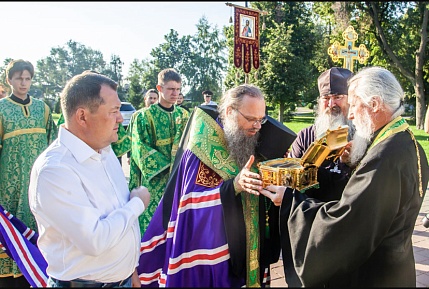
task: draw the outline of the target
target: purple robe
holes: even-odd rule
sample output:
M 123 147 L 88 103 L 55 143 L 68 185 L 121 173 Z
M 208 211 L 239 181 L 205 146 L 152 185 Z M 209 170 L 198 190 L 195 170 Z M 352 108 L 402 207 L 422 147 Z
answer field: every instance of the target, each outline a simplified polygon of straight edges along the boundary
M 163 198 L 161 201 L 142 239 L 141 255 L 138 269 L 138 273 L 143 287 L 240 287 L 246 284 L 243 278 L 237 277 L 231 273 L 229 260 L 230 256 L 225 231 L 222 206 L 220 196 L 220 187 L 222 182 L 215 187 L 208 187 L 194 183 L 201 162 L 191 151 L 186 150 L 183 155 L 179 167 L 172 209 L 167 231 L 163 227 L 162 222 Z

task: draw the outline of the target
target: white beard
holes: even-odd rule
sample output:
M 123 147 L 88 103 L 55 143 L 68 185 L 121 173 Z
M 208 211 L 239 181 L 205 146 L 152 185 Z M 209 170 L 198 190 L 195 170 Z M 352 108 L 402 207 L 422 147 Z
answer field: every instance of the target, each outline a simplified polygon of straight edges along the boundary
M 353 124 L 355 125 L 356 131 L 355 135 L 352 141 L 352 144 L 350 152 L 350 165 L 355 166 L 361 161 L 365 154 L 371 142 L 372 136 L 373 138 L 374 128 L 368 110 L 364 109 L 362 114 L 358 117 L 353 120 Z
M 349 134 L 348 138 L 351 139 L 354 134 L 354 127 L 352 121 L 347 118 L 342 112 L 340 108 L 337 106 L 331 109 L 329 107 L 322 111 L 319 111 L 315 119 L 315 129 L 316 139 L 320 138 L 321 135 L 325 134 L 328 129 L 331 130 L 338 129 L 338 127 L 345 125 L 349 125 Z
M 252 136 L 247 136 L 244 130 L 240 129 L 237 122 L 236 117 L 234 120 L 232 116 L 230 118 L 226 117 L 224 121 L 224 131 L 228 149 L 230 155 L 234 160 L 237 164 L 239 169 L 243 168 L 249 159 L 251 155 L 255 155 L 255 149 L 257 145 L 259 134 L 259 132 Z

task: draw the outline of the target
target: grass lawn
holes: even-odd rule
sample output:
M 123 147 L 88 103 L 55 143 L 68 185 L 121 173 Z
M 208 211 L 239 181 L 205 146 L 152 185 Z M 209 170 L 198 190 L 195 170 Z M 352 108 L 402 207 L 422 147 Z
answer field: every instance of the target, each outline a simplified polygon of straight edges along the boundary
M 297 133 L 300 130 L 312 124 L 314 119 L 314 118 L 313 114 L 309 113 L 307 114 L 302 114 L 298 116 L 294 116 L 289 122 L 284 122 L 285 125 L 293 131 Z M 422 146 L 426 153 L 427 158 L 429 159 L 429 134 L 425 133 L 424 130 L 416 129 L 415 124 L 414 122 L 410 121 L 408 123 L 416 139 L 421 145 Z
M 55 123 L 56 125 L 59 119 L 60 115 L 61 114 L 52 113 L 53 120 Z
M 284 123 L 288 128 L 297 133 L 302 129 L 312 124 L 315 116 L 311 113 L 306 114 L 300 114 L 299 116 L 295 116 L 289 121 Z M 408 122 L 413 133 L 416 139 L 422 146 L 426 153 L 427 158 L 429 159 L 429 135 L 424 132 L 424 130 L 420 130 L 416 129 L 414 122 Z M 60 114 L 53 114 L 53 118 L 55 123 L 58 121 Z

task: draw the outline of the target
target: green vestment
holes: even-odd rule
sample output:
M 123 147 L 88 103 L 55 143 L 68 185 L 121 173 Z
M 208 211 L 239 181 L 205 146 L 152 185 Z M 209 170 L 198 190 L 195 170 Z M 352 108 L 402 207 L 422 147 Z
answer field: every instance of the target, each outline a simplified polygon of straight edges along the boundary
M 161 198 L 169 176 L 171 167 L 185 126 L 189 117 L 189 113 L 183 108 L 174 106 L 174 109 L 170 112 L 163 109 L 157 103 L 147 108 L 144 108 L 134 113 L 130 121 L 131 134 L 132 142 L 131 146 L 130 175 L 129 188 L 131 190 L 141 185 L 147 187 L 151 195 L 150 202 L 148 206 L 139 218 L 141 232 L 144 233 L 156 209 Z
M 28 202 L 28 189 L 31 169 L 33 164 L 36 159 L 48 146 L 57 136 L 57 128 L 52 118 L 51 112 L 49 108 L 43 101 L 30 97 L 29 103 L 24 105 L 14 101 L 9 97 L 0 100 L 0 194 L 2 206 L 12 214 L 18 218 L 32 230 L 37 231 L 37 225 L 35 219 L 30 210 Z M 8 258 L 3 252 L 0 256 L 0 277 L 14 276 L 18 278 L 21 274 L 13 259 Z

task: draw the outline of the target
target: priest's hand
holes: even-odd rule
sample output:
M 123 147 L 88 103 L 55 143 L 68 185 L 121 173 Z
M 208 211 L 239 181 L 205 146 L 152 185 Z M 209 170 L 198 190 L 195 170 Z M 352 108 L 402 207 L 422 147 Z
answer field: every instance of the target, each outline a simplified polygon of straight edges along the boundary
M 340 157 L 340 161 L 345 164 L 349 165 L 350 161 L 350 153 L 352 145 L 352 142 L 348 142 L 345 146 L 342 155 Z
M 251 155 L 247 163 L 240 172 L 234 179 L 234 187 L 236 192 L 240 192 L 245 191 L 255 195 L 259 195 L 262 188 L 263 183 L 259 174 L 255 173 L 250 170 L 252 165 L 254 161 L 254 157 L 255 156 Z
M 270 185 L 260 191 L 261 194 L 269 198 L 275 204 L 273 205 L 279 206 L 281 205 L 284 194 L 285 191 L 287 187 L 284 186 Z

